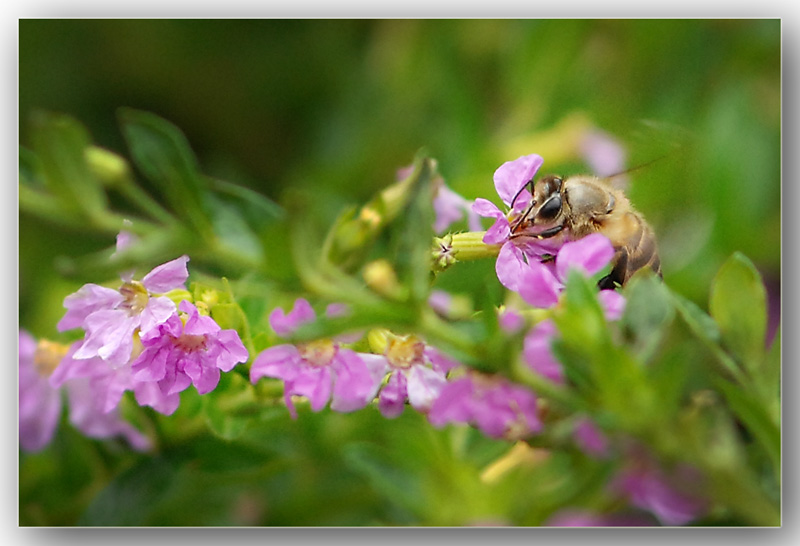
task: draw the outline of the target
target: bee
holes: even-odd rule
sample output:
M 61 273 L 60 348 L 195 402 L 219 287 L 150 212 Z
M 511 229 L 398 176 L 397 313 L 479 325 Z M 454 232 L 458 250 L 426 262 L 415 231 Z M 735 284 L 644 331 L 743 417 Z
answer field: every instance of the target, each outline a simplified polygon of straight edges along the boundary
M 511 226 L 512 237 L 528 237 L 564 242 L 580 239 L 594 232 L 602 233 L 609 239 L 615 250 L 611 272 L 597 283 L 601 289 L 609 289 L 624 285 L 636 271 L 648 266 L 661 277 L 661 265 L 654 231 L 639 212 L 634 209 L 623 191 L 614 187 L 609 179 L 588 175 L 576 175 L 565 179 L 556 175 L 547 175 L 534 184 L 532 179 L 526 186 L 532 186 L 532 199 L 529 205 Z

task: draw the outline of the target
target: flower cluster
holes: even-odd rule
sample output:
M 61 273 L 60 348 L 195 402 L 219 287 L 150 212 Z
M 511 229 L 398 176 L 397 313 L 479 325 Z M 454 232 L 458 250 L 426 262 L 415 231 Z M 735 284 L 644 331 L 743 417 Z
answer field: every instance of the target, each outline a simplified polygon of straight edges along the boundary
M 48 443 L 60 412 L 60 390 L 65 389 L 69 397 L 71 422 L 88 436 L 101 438 L 123 434 L 136 448 L 144 448 L 149 442 L 119 417 L 117 408 L 125 391 L 133 391 L 137 403 L 167 415 L 172 414 L 179 406 L 179 393 L 193 383 L 200 394 L 208 393 L 218 385 L 221 371 L 229 371 L 238 363 L 247 361 L 248 353 L 236 331 L 231 329 L 224 330 L 209 316 L 182 296 L 191 297 L 185 290 L 188 256 L 183 256 L 152 269 L 141 281 L 134 280 L 132 273 L 123 273 L 121 287 L 115 289 L 89 283 L 65 298 L 64 305 L 67 310 L 57 327 L 61 331 L 79 328 L 85 330 L 84 338 L 58 352 L 38 350 L 28 334 L 20 331 L 20 436 L 23 449 L 39 449 Z M 118 238 L 118 250 L 130 242 L 132 238 L 123 231 Z M 167 293 L 176 293 L 183 298 L 177 306 Z M 49 366 L 40 364 L 47 359 Z

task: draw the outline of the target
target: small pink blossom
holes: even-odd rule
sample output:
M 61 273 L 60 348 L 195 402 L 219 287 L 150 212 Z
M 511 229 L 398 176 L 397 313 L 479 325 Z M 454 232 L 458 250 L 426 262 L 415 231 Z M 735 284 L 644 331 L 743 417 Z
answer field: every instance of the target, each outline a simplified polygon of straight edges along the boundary
M 529 389 L 513 384 L 502 378 L 489 376 L 470 371 L 464 376 L 448 382 L 441 391 L 428 414 L 429 421 L 436 427 L 441 427 L 450 422 L 473 424 L 488 436 L 495 438 L 519 439 L 527 437 L 539 431 L 542 425 L 538 415 L 536 397 Z
M 560 244 L 554 241 L 536 240 L 524 237 L 511 238 L 511 225 L 527 208 L 533 198 L 529 190 L 524 188 L 533 178 L 544 161 L 538 154 L 532 154 L 505 163 L 498 168 L 494 175 L 494 183 L 498 194 L 508 210 L 506 214 L 490 201 L 480 198 L 476 199 L 472 209 L 478 215 L 496 220 L 483 237 L 483 242 L 492 245 L 502 245 L 496 263 L 496 272 L 499 280 L 507 289 L 518 291 L 522 272 L 529 260 L 538 262 L 542 255 L 554 253 Z
M 523 359 L 534 372 L 558 384 L 564 384 L 564 372 L 561 364 L 552 353 L 551 343 L 558 333 L 555 324 L 552 320 L 548 319 L 538 323 L 529 331 L 524 340 L 523 353 Z
M 578 420 L 573 431 L 573 436 L 576 443 L 584 453 L 596 458 L 604 458 L 608 456 L 609 452 L 608 440 L 603 433 L 591 419 L 585 417 Z
M 248 353 L 235 330 L 224 330 L 209 316 L 201 315 L 193 304 L 185 300 L 179 304 L 179 311 L 185 315 L 185 321 L 177 314 L 170 316 L 165 322 L 142 334 L 141 339 L 144 349 L 131 366 L 134 380 L 144 382 L 157 382 L 162 392 L 168 395 L 181 392 L 192 383 L 200 394 L 205 394 L 216 388 L 220 378 L 220 371 L 228 372 L 238 363 L 247 361 Z
M 298 417 L 291 396 L 304 396 L 308 398 L 313 411 L 321 411 L 331 400 L 331 410 L 347 412 L 363 408 L 374 398 L 380 385 L 360 356 L 354 351 L 341 347 L 336 340 L 324 339 L 296 345 L 284 344 L 271 347 L 261 352 L 254 361 L 250 370 L 251 381 L 255 383 L 262 377 L 278 378 L 284 381 L 284 399 L 293 418 Z M 316 315 L 308 302 L 300 297 L 288 314 L 279 308 L 273 311 L 269 319 L 274 330 L 281 335 L 289 335 L 302 324 L 314 320 Z
M 36 452 L 45 448 L 51 441 L 58 425 L 62 409 L 60 392 L 50 386 L 46 369 L 41 364 L 37 364 L 37 341 L 27 332 L 20 329 L 19 334 L 19 442 L 22 449 L 31 452 Z
M 403 412 L 406 399 L 415 410 L 425 413 L 429 411 L 434 401 L 439 395 L 446 382 L 446 373 L 452 366 L 457 365 L 414 336 L 394 337 L 388 341 L 387 348 L 383 355 L 367 354 L 360 355 L 369 368 L 375 379 L 380 383 L 388 374 L 388 379 L 380 392 L 378 406 L 384 417 L 391 418 L 399 416 Z
M 684 525 L 706 513 L 709 507 L 709 501 L 701 495 L 702 477 L 696 469 L 688 466 L 680 466 L 668 471 L 661 468 L 654 459 L 643 453 L 636 452 L 632 457 L 628 464 L 621 470 L 611 485 L 611 489 L 627 496 L 632 504 L 638 508 L 649 511 L 654 514 L 663 525 L 674 526 Z
M 75 293 L 65 298 L 64 302 L 67 312 L 58 324 L 58 330 L 63 331 L 80 327 L 86 331 L 86 337 L 73 358 L 79 359 L 100 358 L 113 367 L 123 366 L 130 361 L 133 348 L 133 336 L 136 329 L 146 332 L 164 321 L 175 312 L 175 303 L 167 297 L 157 295 L 183 287 L 189 273 L 186 267 L 189 258 L 184 256 L 156 267 L 139 282 L 126 279 L 118 291 L 90 283 L 85 285 Z

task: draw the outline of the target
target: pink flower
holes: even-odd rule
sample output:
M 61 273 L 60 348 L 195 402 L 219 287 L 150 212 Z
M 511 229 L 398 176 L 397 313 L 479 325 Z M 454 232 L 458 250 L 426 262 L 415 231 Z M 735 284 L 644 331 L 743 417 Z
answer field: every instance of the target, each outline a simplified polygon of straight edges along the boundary
M 61 411 L 61 389 L 67 392 L 70 423 L 86 436 L 99 439 L 123 436 L 134 449 L 145 450 L 151 446 L 149 439 L 122 418 L 119 412 L 112 411 L 125 389 L 117 390 L 118 385 L 109 388 L 110 379 L 116 372 L 105 366 L 87 366 L 80 372 L 86 375 L 66 378 L 62 377 L 53 379 L 65 361 L 74 362 L 71 357 L 79 344 L 75 344 L 70 348 L 42 340 L 37 346 L 32 337 L 24 331 L 20 331 L 20 443 L 22 448 L 28 451 L 38 451 L 50 442 L 57 426 Z M 117 398 L 112 407 L 106 408 L 109 396 Z
M 156 295 L 178 288 L 183 288 L 188 275 L 186 264 L 190 258 L 183 256 L 177 259 L 158 266 L 145 276 L 142 281 L 126 280 L 118 291 L 90 283 L 83 286 L 78 292 L 66 297 L 64 302 L 67 312 L 58 324 L 58 330 L 63 331 L 80 327 L 86 331 L 85 340 L 73 357 L 77 359 L 101 358 L 113 367 L 123 366 L 129 362 L 133 348 L 133 334 L 138 329 L 142 332 L 146 332 L 165 321 L 175 312 L 175 305 L 169 298 Z
M 134 380 L 145 382 L 156 381 L 164 394 L 174 394 L 184 390 L 192 383 L 200 394 L 206 394 L 216 387 L 220 378 L 220 370 L 228 372 L 238 363 L 247 361 L 248 353 L 235 330 L 222 330 L 211 317 L 200 315 L 196 307 L 185 299 L 179 306 L 179 311 L 185 315 L 185 320 L 177 314 L 173 314 L 163 323 L 141 334 L 141 339 L 144 349 L 131 366 Z
M 608 456 L 609 452 L 608 440 L 601 430 L 597 427 L 591 419 L 585 417 L 578 420 L 573 431 L 574 440 L 584 453 L 597 458 L 604 458 Z
M 474 202 L 466 199 L 449 188 L 442 182 L 438 187 L 436 194 L 433 201 L 433 205 L 435 214 L 434 232 L 441 233 L 448 229 L 450 225 L 462 219 L 466 212 L 469 229 L 472 231 L 481 231 L 481 226 L 480 221 L 472 206 Z
M 60 388 L 73 380 L 84 379 L 88 381 L 93 397 L 102 413 L 109 413 L 117 407 L 125 391 L 133 391 L 138 405 L 148 406 L 165 415 L 171 415 L 177 409 L 180 400 L 178 394 L 163 394 L 155 383 L 148 383 L 134 380 L 130 365 L 112 368 L 100 358 L 78 359 L 74 358 L 74 353 L 80 348 L 80 341 L 73 344 L 68 352 L 50 377 L 50 385 L 55 388 Z M 141 348 L 141 344 L 134 347 L 133 358 L 137 357 Z M 155 386 L 155 391 L 150 387 Z
M 633 505 L 654 514 L 663 525 L 675 526 L 684 525 L 706 513 L 710 503 L 700 494 L 702 478 L 696 469 L 686 466 L 680 466 L 668 472 L 659 467 L 655 460 L 644 454 L 638 452 L 625 468 L 620 472 L 612 483 L 611 488 L 627 496 Z
M 436 428 L 452 422 L 473 424 L 487 435 L 494 438 L 519 439 L 527 437 L 541 429 L 541 422 L 538 416 L 536 398 L 531 391 L 511 383 L 502 378 L 489 376 L 470 371 L 466 375 L 446 384 L 435 401 L 428 415 L 429 420 Z
M 250 370 L 251 381 L 255 383 L 262 377 L 278 378 L 284 381 L 284 396 L 286 404 L 293 418 L 298 417 L 292 399 L 293 395 L 308 397 L 313 411 L 321 411 L 331 400 L 331 409 L 343 412 L 353 411 L 365 407 L 375 396 L 380 384 L 373 376 L 366 364 L 359 355 L 351 350 L 343 348 L 335 340 L 323 339 L 296 345 L 284 344 L 271 347 L 261 352 L 254 361 Z M 316 315 L 308 302 L 300 297 L 288 314 L 276 308 L 269 317 L 271 325 L 278 335 L 287 336 L 303 323 L 313 321 Z
M 555 324 L 552 320 L 548 319 L 538 323 L 529 331 L 524 340 L 523 353 L 523 359 L 534 372 L 558 384 L 562 384 L 564 380 L 564 372 L 561 364 L 552 353 L 551 342 L 558 334 Z
M 550 308 L 558 302 L 560 294 L 564 289 L 569 269 L 577 269 L 585 275 L 590 276 L 600 271 L 610 262 L 614 255 L 614 250 L 609 240 L 603 234 L 595 233 L 575 241 L 565 243 L 558 252 L 554 263 L 541 263 L 537 261 L 531 261 L 522 271 L 520 278 L 519 293 L 526 302 L 536 307 L 543 308 Z M 607 295 L 602 297 L 612 300 L 619 298 Z
M 518 291 L 522 270 L 529 260 L 537 262 L 542 255 L 553 253 L 558 247 L 558 243 L 544 240 L 533 240 L 525 237 L 511 238 L 511 221 L 515 220 L 526 210 L 532 199 L 531 192 L 524 188 L 533 178 L 544 161 L 538 154 L 532 154 L 505 163 L 498 168 L 494 175 L 494 183 L 498 194 L 509 210 L 506 214 L 490 201 L 480 198 L 476 199 L 471 209 L 481 216 L 495 219 L 494 223 L 482 238 L 485 244 L 502 245 L 496 263 L 496 271 L 499 281 L 510 290 Z
M 380 391 L 379 400 L 379 409 L 384 417 L 391 418 L 399 416 L 403 411 L 407 400 L 415 410 L 425 413 L 429 411 L 433 403 L 446 383 L 446 372 L 453 364 L 437 351 L 414 336 L 393 337 L 389 340 L 384 355 L 360 354 L 376 380 L 380 383 L 388 373 L 388 380 Z
M 600 130 L 590 130 L 584 134 L 580 142 L 580 151 L 592 172 L 599 177 L 606 177 L 622 173 L 625 169 L 627 156 L 624 147 L 610 135 Z
M 45 356 L 41 352 L 37 360 L 37 342 L 27 331 L 19 330 L 19 442 L 23 450 L 31 452 L 40 451 L 50 443 L 58 425 L 61 412 L 61 397 L 60 392 L 49 385 L 48 376 L 49 372 L 46 360 L 41 357 Z

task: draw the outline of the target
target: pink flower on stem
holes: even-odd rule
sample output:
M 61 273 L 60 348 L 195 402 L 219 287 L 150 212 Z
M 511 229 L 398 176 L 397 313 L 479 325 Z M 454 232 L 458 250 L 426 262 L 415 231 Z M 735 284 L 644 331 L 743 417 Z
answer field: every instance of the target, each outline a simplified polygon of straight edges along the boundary
M 261 352 L 254 361 L 250 370 L 251 382 L 256 383 L 262 376 L 284 380 L 284 399 L 293 418 L 298 417 L 291 396 L 304 396 L 308 398 L 313 412 L 321 411 L 331 400 L 331 409 L 342 412 L 348 412 L 363 408 L 374 398 L 380 384 L 360 356 L 352 350 L 341 347 L 337 341 L 328 338 L 295 345 L 284 344 L 271 347 Z M 271 313 L 269 320 L 273 329 L 281 336 L 287 336 L 304 323 L 312 321 L 317 317 L 307 300 L 300 298 L 288 314 L 278 307 Z
M 481 231 L 480 220 L 472 209 L 473 202 L 465 198 L 449 188 L 440 175 L 431 180 L 436 192 L 433 201 L 433 206 L 435 214 L 433 229 L 435 233 L 441 233 L 448 229 L 450 225 L 462 219 L 466 212 L 468 225 L 471 231 Z M 413 171 L 413 165 L 396 170 L 396 180 L 400 181 L 410 176 Z
M 478 215 L 496 219 L 483 238 L 483 242 L 492 245 L 502 245 L 496 263 L 496 271 L 499 281 L 510 290 L 517 291 L 520 285 L 520 275 L 529 261 L 538 262 L 541 256 L 554 253 L 558 249 L 559 243 L 543 240 L 535 240 L 525 237 L 511 238 L 511 223 L 524 213 L 533 198 L 529 190 L 524 188 L 533 178 L 543 163 L 543 158 L 535 153 L 505 163 L 498 168 L 494 175 L 494 183 L 498 194 L 508 209 L 506 214 L 490 201 L 482 198 L 476 199 L 471 209 Z
M 538 323 L 529 331 L 524 340 L 523 351 L 523 359 L 534 372 L 558 384 L 564 384 L 564 372 L 561 364 L 552 353 L 551 343 L 558 333 L 555 324 L 552 320 L 548 319 Z
M 61 413 L 61 396 L 59 390 L 52 388 L 49 383 L 48 376 L 54 365 L 49 362 L 53 358 L 44 358 L 47 353 L 37 350 L 37 342 L 27 331 L 19 330 L 19 442 L 23 450 L 31 452 L 40 451 L 50 443 L 58 425 Z
M 183 256 L 155 268 L 143 278 L 141 282 L 123 278 L 123 285 L 116 290 L 89 283 L 85 285 L 75 293 L 66 297 L 64 302 L 67 312 L 58 324 L 58 330 L 63 331 L 80 327 L 86 331 L 86 338 L 74 356 L 77 360 L 99 357 L 113 367 L 123 366 L 129 362 L 132 354 L 134 332 L 138 329 L 142 332 L 146 332 L 165 321 L 175 312 L 175 303 L 168 298 L 158 295 L 183 286 L 189 274 L 186 267 L 189 257 Z
M 109 388 L 102 383 L 117 372 L 105 366 L 91 366 L 86 368 L 83 376 L 62 377 L 53 380 L 59 370 L 64 370 L 63 363 L 70 360 L 78 345 L 74 343 L 71 348 L 43 340 L 37 344 L 29 334 L 20 330 L 20 446 L 27 451 L 37 451 L 49 444 L 57 427 L 61 412 L 61 391 L 65 390 L 68 396 L 69 422 L 86 436 L 100 439 L 123 436 L 134 449 L 145 450 L 151 446 L 149 439 L 122 418 L 119 412 L 110 411 L 115 407 L 125 388 L 117 391 L 117 398 L 112 407 L 107 409 L 108 397 L 104 390 Z M 104 373 L 105 377 L 91 376 L 91 374 Z
M 167 395 L 181 392 L 193 383 L 199 394 L 205 394 L 216 388 L 220 378 L 220 370 L 228 372 L 238 363 L 247 361 L 248 353 L 234 329 L 223 330 L 210 316 L 201 315 L 193 304 L 185 300 L 179 304 L 180 314 L 173 314 L 163 323 L 141 334 L 141 339 L 144 349 L 131 366 L 134 380 L 142 382 L 157 382 L 162 392 Z
M 587 417 L 582 417 L 576 423 L 573 432 L 573 437 L 576 443 L 584 453 L 596 458 L 606 458 L 609 454 L 609 450 L 608 439 L 592 420 Z
M 385 418 L 394 418 L 403 413 L 406 399 L 415 410 L 425 413 L 429 411 L 434 401 L 439 395 L 446 382 L 446 372 L 456 364 L 412 335 L 403 337 L 393 337 L 388 340 L 386 349 L 383 355 L 365 354 L 360 355 L 377 381 L 381 382 L 388 373 L 389 377 L 379 394 L 379 410 Z
M 489 376 L 470 371 L 467 375 L 447 383 L 435 401 L 428 415 L 429 420 L 436 428 L 452 422 L 473 424 L 488 436 L 495 438 L 518 439 L 527 437 L 541 429 L 542 425 L 538 415 L 536 397 L 530 390 L 509 382 L 503 378 Z
M 155 383 L 149 383 L 134 380 L 130 365 L 113 368 L 100 358 L 76 359 L 74 355 L 81 345 L 80 341 L 73 344 L 50 378 L 50 383 L 53 388 L 60 388 L 72 380 L 84 379 L 88 381 L 93 398 L 103 413 L 109 413 L 117 407 L 125 391 L 133 391 L 138 405 L 148 406 L 165 415 L 171 415 L 178 407 L 180 399 L 178 394 L 163 394 Z M 132 355 L 132 361 L 140 354 L 142 347 L 137 339 Z

